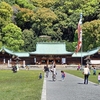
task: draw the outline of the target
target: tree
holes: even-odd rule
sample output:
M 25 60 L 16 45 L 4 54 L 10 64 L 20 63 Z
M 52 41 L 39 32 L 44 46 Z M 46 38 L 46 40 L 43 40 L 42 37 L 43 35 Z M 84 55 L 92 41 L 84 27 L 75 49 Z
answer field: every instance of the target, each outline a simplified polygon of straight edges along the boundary
M 56 13 L 58 16 L 58 24 L 57 22 L 58 26 L 60 23 L 59 23 L 61 20 L 65 22 L 62 23 L 66 22 L 66 27 L 60 28 L 63 33 L 62 38 L 62 39 L 67 40 L 71 42 L 75 41 L 74 40 L 74 35 L 76 28 L 77 30 L 77 25 L 79 20 L 79 16 L 82 11 L 84 17 L 83 18 L 83 22 L 90 21 L 91 21 L 98 18 L 99 16 L 98 12 L 99 13 L 100 12 L 99 8 L 100 10 L 99 2 L 100 4 L 100 0 L 96 1 L 98 0 L 57 0 L 53 8 L 54 12 L 56 12 L 58 13 Z M 59 13 L 58 12 L 61 12 L 62 12 L 62 14 L 64 13 L 66 15 L 66 19 L 62 19 L 65 17 L 59 17 Z M 57 12 L 57 9 L 59 11 Z
M 53 24 L 53 22 L 57 20 L 57 16 L 56 15 L 53 11 L 48 8 L 40 8 L 36 11 L 35 15 L 36 14 L 35 20 L 33 19 L 34 20 L 33 23 L 32 28 L 35 32 L 36 34 L 35 35 L 39 37 L 41 35 L 45 35 L 43 34 L 48 35 L 46 33 L 42 33 L 45 31 L 42 31 L 46 28 L 51 28 Z M 34 19 L 34 16 L 33 17 Z
M 83 32 L 83 49 L 84 51 L 91 50 L 92 49 L 100 46 L 100 20 L 95 20 L 93 21 L 84 23 L 83 26 L 82 30 Z
M 11 5 L 15 4 L 15 1 L 17 0 L 0 0 L 0 2 L 5 2 Z
M 66 50 L 72 52 L 74 52 L 76 48 L 75 48 L 77 44 L 76 42 L 71 42 L 65 41 L 66 45 Z
M 29 51 L 27 52 L 31 51 L 34 51 L 35 50 L 35 46 L 34 41 L 35 40 L 34 33 L 32 30 L 25 29 L 24 31 L 23 29 L 23 33 L 22 37 L 24 41 L 24 46 L 21 48 L 25 51 Z
M 53 5 L 55 4 L 56 0 L 31 0 L 32 3 L 37 7 L 44 7 L 49 8 Z
M 11 22 L 12 14 L 13 16 L 13 11 L 11 6 L 5 2 L 1 2 L 0 5 L 0 30 L 1 32 L 1 28 L 5 26 L 7 24 Z
M 21 46 L 25 45 L 24 44 L 24 41 L 22 39 L 22 33 L 21 29 L 12 23 L 11 23 L 7 25 L 2 29 L 2 41 L 3 45 L 7 47 L 12 50 L 16 51 L 20 51 Z
M 19 6 L 15 6 L 13 7 L 19 11 L 16 13 L 15 14 L 16 18 L 15 16 L 15 20 L 17 24 L 22 30 L 26 29 L 30 29 L 32 25 L 33 21 L 32 22 L 33 18 L 34 20 L 35 14 L 32 10 L 24 8 L 20 8 Z
M 7 21 L 11 21 L 11 16 L 12 18 L 13 11 L 11 6 L 5 2 L 1 2 L 0 5 L 0 17 Z
M 35 9 L 35 7 L 32 3 L 31 0 L 15 0 L 15 3 L 21 7 L 22 8 L 31 9 L 31 10 Z
M 72 32 L 74 31 L 71 30 L 73 26 L 74 28 L 74 25 L 72 24 L 75 24 L 73 20 L 73 23 L 72 22 L 68 17 L 68 15 L 64 13 L 59 11 L 60 10 L 55 10 L 55 14 L 58 16 L 58 20 L 54 23 L 53 28 L 58 35 L 58 37 L 59 35 L 61 39 L 59 40 L 64 40 L 71 41 L 74 39 L 72 39 L 73 37 L 72 34 L 73 36 Z M 69 31 L 70 29 L 70 32 Z
M 2 38 L 4 34 L 5 33 L 2 33 L 3 28 L 10 24 L 9 23 L 13 22 L 15 24 L 23 30 L 23 35 L 25 31 L 25 34 L 29 35 L 29 37 L 27 36 L 28 39 L 31 36 L 30 33 L 33 33 L 33 39 L 35 40 L 31 41 L 29 39 L 29 43 L 35 44 L 33 45 L 29 45 L 28 49 L 25 49 L 26 43 L 24 47 L 23 46 L 19 49 L 29 50 L 29 51 L 34 49 L 35 51 L 35 46 L 36 42 L 51 41 L 64 41 L 68 43 L 70 47 L 68 49 L 70 48 L 72 52 L 73 47 L 77 41 L 77 36 L 78 35 L 74 34 L 77 28 L 77 25 L 80 18 L 80 16 L 79 16 L 82 11 L 83 15 L 83 18 L 82 23 L 88 22 L 88 26 L 86 27 L 90 28 L 91 27 L 89 23 L 94 20 L 99 20 L 100 18 L 100 0 L 0 0 L 6 2 L 0 2 L 0 44 L 1 46 L 3 42 L 4 44 L 4 40 L 2 43 Z M 87 44 L 89 50 L 92 48 L 98 46 L 96 40 L 96 45 L 94 46 L 94 44 L 89 45 L 90 42 L 89 43 L 87 42 L 88 46 Z M 83 39 L 88 37 L 87 36 L 85 32 L 83 35 Z M 84 45 L 83 50 L 87 50 Z M 50 37 L 50 39 L 44 38 L 46 37 Z M 98 30 L 97 30 L 98 32 L 100 31 Z M 87 30 L 89 29 L 84 29 Z M 11 7 L 10 5 L 11 3 Z M 32 28 L 32 32 L 31 30 Z M 92 40 L 88 40 L 90 41 Z M 29 31 L 29 34 L 28 33 Z

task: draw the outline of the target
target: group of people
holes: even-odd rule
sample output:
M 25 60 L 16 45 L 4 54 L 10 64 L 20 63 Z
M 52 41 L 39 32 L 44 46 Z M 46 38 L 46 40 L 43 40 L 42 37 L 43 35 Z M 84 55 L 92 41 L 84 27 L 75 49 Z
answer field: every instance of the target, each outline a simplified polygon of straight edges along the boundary
M 47 79 L 50 71 L 52 74 L 52 80 L 55 81 L 56 79 L 57 72 L 56 71 L 56 65 L 54 63 L 50 68 L 50 70 L 48 66 L 49 65 L 44 66 L 44 72 L 46 73 L 46 77 Z
M 48 65 L 44 66 L 44 71 L 46 74 L 46 78 L 48 78 L 49 74 L 50 71 L 52 75 L 52 80 L 55 81 L 56 79 L 57 72 L 56 69 L 56 65 L 54 63 L 49 69 Z M 61 79 L 64 80 L 65 76 L 65 72 L 61 70 Z M 42 79 L 42 73 L 39 74 L 39 79 Z
M 46 77 L 47 79 L 50 71 L 52 74 L 52 80 L 55 81 L 56 79 L 57 72 L 56 71 L 56 66 L 55 65 L 52 67 L 50 67 L 50 70 L 48 66 L 44 66 L 44 72 L 46 73 Z M 90 70 L 88 65 L 85 65 L 84 70 L 83 68 L 84 80 L 84 84 L 88 84 L 88 78 L 90 74 Z M 65 77 L 65 73 L 62 69 L 61 72 L 61 77 L 62 81 L 63 81 Z M 93 75 L 96 75 L 96 69 L 97 68 L 93 67 Z M 98 74 L 98 82 L 100 85 L 100 71 Z M 40 73 L 39 78 L 40 79 L 42 79 L 42 73 Z

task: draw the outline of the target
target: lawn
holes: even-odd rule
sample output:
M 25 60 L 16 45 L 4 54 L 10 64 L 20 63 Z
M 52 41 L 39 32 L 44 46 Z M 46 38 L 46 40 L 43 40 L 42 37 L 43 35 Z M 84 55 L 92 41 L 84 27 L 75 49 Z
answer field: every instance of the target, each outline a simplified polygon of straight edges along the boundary
M 16 73 L 14 73 L 10 70 L 0 70 L 0 100 L 39 100 L 41 99 L 41 95 L 43 83 L 43 79 L 39 80 L 38 77 L 40 72 L 42 72 L 43 75 L 43 71 L 39 70 L 21 70 Z
M 96 77 L 98 77 L 98 72 L 99 74 L 100 70 L 97 70 L 96 72 L 97 74 L 95 75 L 93 75 L 93 71 L 91 69 L 91 74 L 89 76 L 89 81 L 96 83 L 98 83 L 98 78 Z M 76 70 L 65 70 L 65 72 L 72 74 L 79 77 L 84 78 L 84 74 L 83 76 L 82 71 L 77 70 L 79 71 Z

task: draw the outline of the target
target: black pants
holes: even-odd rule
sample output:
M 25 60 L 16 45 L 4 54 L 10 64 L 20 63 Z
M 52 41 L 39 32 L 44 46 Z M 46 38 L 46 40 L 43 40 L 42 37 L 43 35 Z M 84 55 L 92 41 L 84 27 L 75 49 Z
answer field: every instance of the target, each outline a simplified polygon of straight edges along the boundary
M 84 75 L 84 84 L 88 84 L 88 79 L 89 75 Z

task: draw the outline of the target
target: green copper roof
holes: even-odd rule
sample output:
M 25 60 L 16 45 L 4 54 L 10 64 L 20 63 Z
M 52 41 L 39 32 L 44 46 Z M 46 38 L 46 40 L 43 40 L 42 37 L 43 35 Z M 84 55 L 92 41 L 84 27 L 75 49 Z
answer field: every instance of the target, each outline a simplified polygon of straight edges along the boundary
M 87 52 L 88 55 L 92 55 L 96 53 L 100 50 L 100 47 L 98 47 L 96 48 L 91 50 Z
M 32 54 L 63 54 L 61 55 L 66 54 L 72 54 L 72 52 L 70 52 L 66 51 L 66 47 L 65 43 L 62 43 L 58 42 L 60 43 L 56 42 L 58 43 L 53 42 L 55 43 L 51 42 L 43 42 L 41 43 L 37 43 L 36 47 L 36 51 L 34 52 L 29 53 Z
M 51 42 L 52 43 L 48 42 L 50 43 L 46 42 L 42 43 L 44 42 L 40 43 L 37 43 L 36 47 L 36 51 L 34 52 L 29 52 L 31 53 L 27 52 L 14 52 L 4 47 L 3 46 L 0 50 L 0 52 L 6 52 L 6 53 L 20 57 L 29 57 L 30 55 L 30 54 L 45 55 L 72 55 L 72 57 L 84 57 L 95 54 L 96 53 L 99 51 L 100 53 L 100 47 L 98 47 L 92 50 L 86 52 L 82 52 L 81 54 L 81 52 L 75 53 L 66 51 L 66 47 L 65 43 L 62 43 L 58 42 L 60 43 L 56 42 L 58 43 L 53 42 L 55 43 Z
M 3 46 L 0 50 L 0 52 L 7 52 L 9 54 L 13 55 L 13 51 L 12 51 L 8 49 Z
M 79 52 L 77 53 L 75 53 L 71 56 L 74 57 L 83 57 L 87 55 L 87 52 L 81 52 L 83 53 Z
M 3 46 L 0 50 L 0 52 L 5 52 L 9 54 L 14 55 L 20 57 L 29 57 L 29 53 L 27 52 L 14 52 L 4 47 Z
M 28 52 L 14 52 L 15 55 L 19 57 L 29 57 L 30 56 Z
M 97 48 L 96 48 L 92 50 L 86 52 L 82 52 L 81 54 L 81 52 L 75 53 L 71 56 L 74 57 L 83 57 L 95 54 L 96 53 L 100 50 L 100 47 L 99 47 Z

